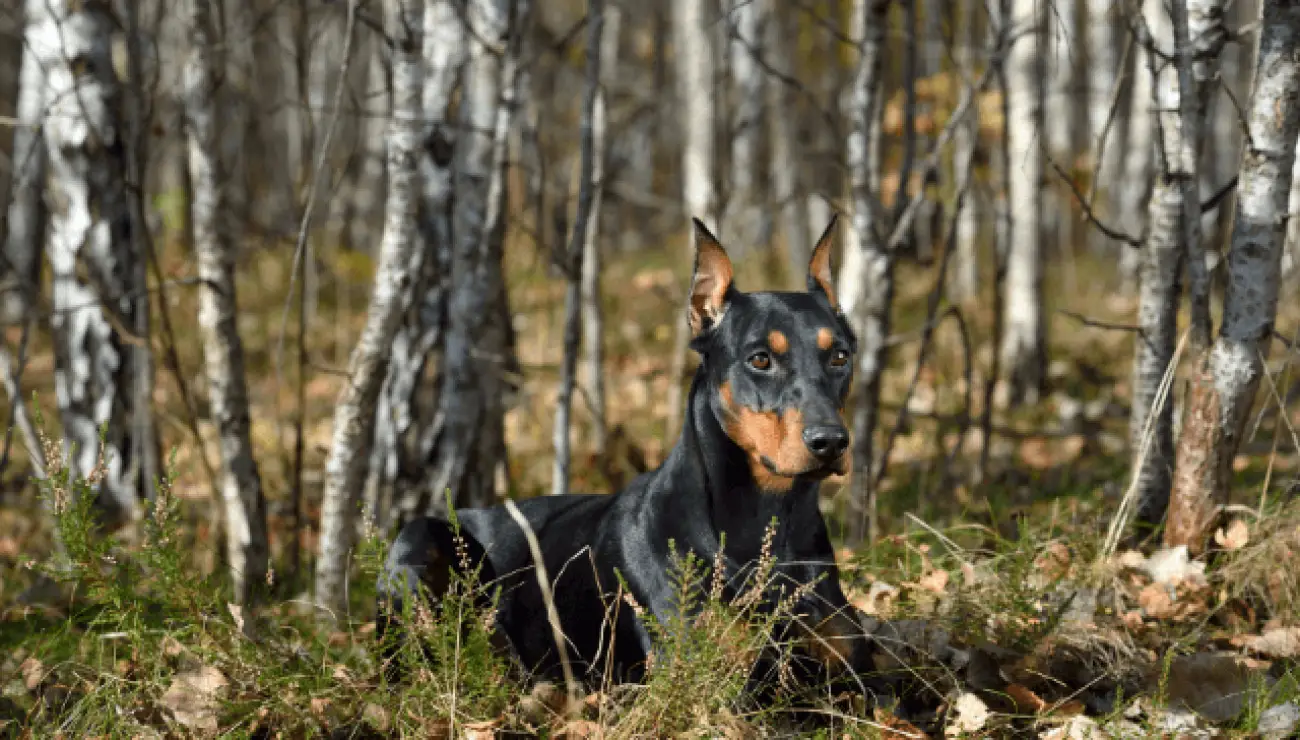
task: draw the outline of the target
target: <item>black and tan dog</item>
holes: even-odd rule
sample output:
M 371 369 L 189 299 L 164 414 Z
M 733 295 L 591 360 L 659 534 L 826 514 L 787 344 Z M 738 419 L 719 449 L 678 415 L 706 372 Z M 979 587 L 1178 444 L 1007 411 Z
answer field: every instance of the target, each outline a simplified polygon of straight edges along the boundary
M 615 680 L 639 680 L 654 646 L 643 622 L 618 598 L 620 578 L 642 608 L 664 623 L 676 607 L 668 542 L 713 564 L 725 535 L 726 578 L 742 575 L 759 557 L 765 530 L 775 517 L 777 524 L 770 550 L 776 576 L 796 584 L 812 584 L 797 609 L 801 618 L 781 629 L 802 646 L 802 659 L 823 675 L 859 675 L 870 669 L 870 647 L 842 592 L 827 528 L 818 506 L 818 486 L 826 476 L 848 472 L 850 438 L 841 416 L 853 375 L 856 340 L 835 301 L 829 259 L 833 220 L 812 253 L 805 292 L 740 292 L 733 284 L 732 264 L 718 240 L 696 220 L 696 258 L 689 310 L 693 349 L 702 357 L 691 386 L 681 438 L 660 467 L 638 477 L 620 493 L 532 498 L 518 503 L 540 546 L 574 672 L 598 679 L 612 665 Z M 525 535 L 506 509 L 499 507 L 456 512 L 470 561 L 483 566 L 478 578 L 502 586 L 495 621 L 524 666 L 538 675 L 560 677 L 560 662 Z M 380 632 L 393 629 L 403 599 L 420 583 L 436 598 L 446 587 L 451 569 L 461 567 L 449 522 L 427 517 L 410 522 L 395 540 L 380 582 Z

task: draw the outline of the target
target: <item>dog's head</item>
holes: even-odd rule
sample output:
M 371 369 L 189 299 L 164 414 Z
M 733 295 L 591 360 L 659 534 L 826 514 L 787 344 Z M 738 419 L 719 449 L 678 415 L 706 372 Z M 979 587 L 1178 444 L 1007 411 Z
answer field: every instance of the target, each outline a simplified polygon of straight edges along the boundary
M 842 414 L 853 376 L 857 341 L 836 301 L 830 264 L 830 249 L 835 223 L 834 217 L 811 253 L 805 292 L 742 292 L 734 285 L 732 264 L 721 242 L 698 220 L 694 220 L 696 255 L 689 309 L 693 348 L 702 355 L 712 397 L 710 406 L 728 437 L 747 453 L 754 478 L 761 489 L 774 493 L 788 491 L 799 478 L 819 478 L 848 472 L 850 437 Z

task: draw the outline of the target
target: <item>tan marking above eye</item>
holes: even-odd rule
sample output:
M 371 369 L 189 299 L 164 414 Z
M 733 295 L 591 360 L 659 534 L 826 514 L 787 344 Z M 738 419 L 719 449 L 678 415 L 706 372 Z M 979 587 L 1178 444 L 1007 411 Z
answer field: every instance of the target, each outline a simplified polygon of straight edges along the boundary
M 768 344 L 775 353 L 780 354 L 786 353 L 789 349 L 789 341 L 785 334 L 778 330 L 774 330 L 768 334 Z
M 817 345 L 820 350 L 829 350 L 833 344 L 834 338 L 833 332 L 828 327 L 821 327 L 817 333 Z

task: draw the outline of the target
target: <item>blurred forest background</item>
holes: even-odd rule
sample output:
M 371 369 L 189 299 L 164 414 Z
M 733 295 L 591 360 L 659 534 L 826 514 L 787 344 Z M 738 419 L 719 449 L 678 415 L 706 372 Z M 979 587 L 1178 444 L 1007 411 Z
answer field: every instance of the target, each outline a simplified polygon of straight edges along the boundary
M 850 549 L 924 529 L 971 525 L 1009 536 L 1026 521 L 1098 521 L 1109 549 L 1150 536 L 1200 555 L 1234 511 L 1254 521 L 1296 495 L 1300 385 L 1291 382 L 1300 307 L 1294 296 L 1300 264 L 1300 171 L 1293 166 L 1299 119 L 1294 55 L 1277 51 L 1300 37 L 1294 4 L 1270 0 L 355 0 L 13 0 L 0 10 L 0 312 L 4 431 L 0 464 L 0 605 L 20 603 L 39 580 L 21 564 L 57 546 L 36 482 L 54 468 L 93 477 L 102 523 L 129 535 L 172 468 L 189 550 L 200 573 L 233 573 L 233 601 L 256 601 L 257 583 L 329 607 L 345 603 L 349 554 L 367 521 L 386 536 L 416 513 L 492 502 L 565 490 L 610 492 L 662 459 L 676 438 L 694 357 L 685 351 L 684 305 L 691 269 L 690 216 L 699 216 L 729 247 L 742 290 L 802 289 L 811 242 L 840 213 L 834 262 L 841 301 L 862 340 L 851 413 L 856 469 L 823 487 L 824 508 L 837 539 Z M 37 425 L 67 447 L 41 445 Z

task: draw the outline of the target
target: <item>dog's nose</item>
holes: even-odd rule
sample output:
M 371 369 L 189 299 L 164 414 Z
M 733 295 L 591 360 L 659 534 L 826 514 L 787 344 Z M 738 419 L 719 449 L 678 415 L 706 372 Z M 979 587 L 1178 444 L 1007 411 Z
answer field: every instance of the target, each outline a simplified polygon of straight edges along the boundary
M 826 462 L 833 460 L 842 455 L 849 445 L 849 433 L 843 426 L 837 425 L 807 426 L 802 433 L 802 437 L 809 450 L 821 461 Z

